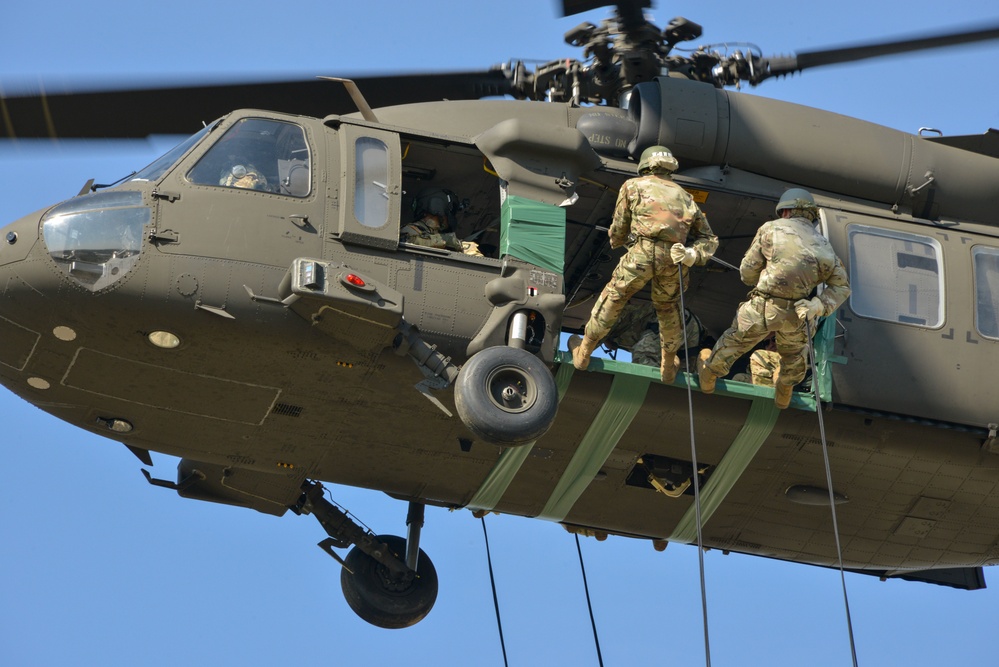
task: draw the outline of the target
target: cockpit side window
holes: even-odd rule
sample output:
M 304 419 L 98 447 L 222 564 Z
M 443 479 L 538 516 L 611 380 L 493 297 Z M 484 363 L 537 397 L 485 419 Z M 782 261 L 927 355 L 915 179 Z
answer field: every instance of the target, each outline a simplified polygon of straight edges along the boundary
M 254 190 L 297 197 L 307 197 L 311 191 L 310 153 L 303 129 L 296 124 L 260 118 L 248 118 L 237 121 L 205 154 L 186 176 L 194 184 Z
M 973 249 L 974 267 L 974 277 L 976 297 L 975 319 L 977 331 L 984 337 L 994 339 L 999 339 L 999 249 L 977 246 Z

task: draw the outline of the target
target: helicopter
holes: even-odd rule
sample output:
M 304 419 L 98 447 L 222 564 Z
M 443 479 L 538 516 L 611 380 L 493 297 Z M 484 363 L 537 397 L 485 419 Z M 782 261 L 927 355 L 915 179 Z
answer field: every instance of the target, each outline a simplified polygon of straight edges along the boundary
M 200 314 L 210 313 L 212 312 L 205 307 L 212 307 L 219 308 L 219 302 L 214 302 L 214 306 L 209 302 L 205 301 L 202 305 L 204 307 L 198 307 L 197 310 Z M 181 237 L 180 244 L 181 246 L 186 239 L 183 229 L 179 233 Z M 160 242 L 164 244 L 164 247 L 168 246 L 172 243 L 167 236 L 165 239 Z M 215 316 L 225 320 L 224 316 L 216 314 Z M 473 451 L 477 445 L 473 443 L 472 447 Z M 177 201 L 183 201 L 183 197 Z M 594 281 L 599 283 L 599 280 Z M 277 308 L 276 304 L 274 307 Z

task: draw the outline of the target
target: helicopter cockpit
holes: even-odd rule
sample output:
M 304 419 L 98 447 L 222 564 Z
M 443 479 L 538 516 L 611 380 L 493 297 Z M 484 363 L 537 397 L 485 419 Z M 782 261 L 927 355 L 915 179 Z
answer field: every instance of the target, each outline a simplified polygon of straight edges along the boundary
M 311 193 L 310 156 L 303 129 L 296 124 L 260 118 L 246 118 L 237 121 L 213 147 L 204 155 L 187 175 L 189 181 L 197 185 L 208 185 L 255 190 L 306 198 Z

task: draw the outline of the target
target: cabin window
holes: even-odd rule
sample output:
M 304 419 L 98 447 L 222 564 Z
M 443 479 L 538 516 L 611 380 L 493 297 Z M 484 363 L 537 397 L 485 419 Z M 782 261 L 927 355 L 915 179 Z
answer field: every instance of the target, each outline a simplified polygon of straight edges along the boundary
M 301 127 L 292 123 L 256 118 L 246 118 L 238 121 L 213 145 L 188 174 L 188 179 L 194 184 L 260 191 L 297 197 L 307 197 L 311 190 L 310 157 L 304 131 Z
M 355 144 L 355 187 L 354 214 L 357 221 L 366 227 L 379 228 L 386 224 L 388 220 L 389 198 L 387 190 L 389 179 L 389 171 L 388 148 L 383 141 L 369 137 L 360 137 Z
M 942 255 L 939 243 L 931 237 L 861 225 L 852 225 L 848 228 L 850 254 L 851 308 L 856 315 L 932 329 L 941 325 L 944 319 Z
M 976 305 L 975 314 L 976 328 L 979 334 L 987 338 L 999 339 L 999 249 L 976 246 L 973 250 L 975 288 L 976 296 Z

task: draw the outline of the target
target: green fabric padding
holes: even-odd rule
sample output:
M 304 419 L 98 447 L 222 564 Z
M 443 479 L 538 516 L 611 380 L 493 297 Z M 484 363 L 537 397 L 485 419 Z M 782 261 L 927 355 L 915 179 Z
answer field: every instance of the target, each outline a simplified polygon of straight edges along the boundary
M 536 442 L 534 441 L 517 447 L 509 447 L 505 449 L 475 494 L 465 508 L 474 510 L 493 510 L 500 501 Z M 561 363 L 555 376 L 559 403 L 565 394 L 572 378 L 574 368 L 571 363 Z
M 555 521 L 562 521 L 599 471 L 631 423 L 644 401 L 650 382 L 648 378 L 621 374 L 614 377 L 609 394 L 580 443 L 539 517 Z
M 510 194 L 501 205 L 501 228 L 500 251 L 501 256 L 508 255 L 560 274 L 564 272 L 566 209 Z
M 708 481 L 700 491 L 701 519 L 702 526 L 706 524 L 714 512 L 719 507 L 746 469 L 763 443 L 771 433 L 780 412 L 771 399 L 753 399 L 745 424 L 720 462 L 712 472 Z M 697 542 L 697 517 L 695 505 L 692 503 L 668 539 L 671 541 L 690 544 Z

